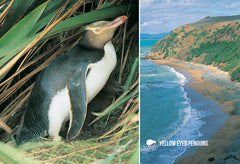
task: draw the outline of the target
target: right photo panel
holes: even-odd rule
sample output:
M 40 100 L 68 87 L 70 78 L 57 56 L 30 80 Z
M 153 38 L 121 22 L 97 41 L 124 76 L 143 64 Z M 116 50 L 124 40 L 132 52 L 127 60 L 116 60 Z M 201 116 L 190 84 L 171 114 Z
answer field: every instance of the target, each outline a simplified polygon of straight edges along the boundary
M 140 107 L 141 111 L 140 120 L 140 163 L 143 164 L 206 164 L 210 163 L 231 164 L 235 164 L 240 163 L 240 2 L 236 0 L 229 1 L 223 0 L 216 0 L 212 1 L 204 0 L 140 0 L 140 94 Z

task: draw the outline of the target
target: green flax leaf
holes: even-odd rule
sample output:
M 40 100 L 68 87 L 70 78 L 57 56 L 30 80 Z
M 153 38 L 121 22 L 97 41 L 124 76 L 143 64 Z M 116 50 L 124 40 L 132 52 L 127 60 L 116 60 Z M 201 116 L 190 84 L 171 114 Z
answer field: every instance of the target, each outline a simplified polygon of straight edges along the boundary
M 47 5 L 47 2 L 43 4 L 36 9 L 34 10 L 26 16 L 14 26 L 4 35 L 1 37 L 0 42 L 0 48 L 1 48 L 8 45 L 18 41 L 23 38 L 27 36 L 28 34 L 32 29 L 36 23 L 39 19 Z

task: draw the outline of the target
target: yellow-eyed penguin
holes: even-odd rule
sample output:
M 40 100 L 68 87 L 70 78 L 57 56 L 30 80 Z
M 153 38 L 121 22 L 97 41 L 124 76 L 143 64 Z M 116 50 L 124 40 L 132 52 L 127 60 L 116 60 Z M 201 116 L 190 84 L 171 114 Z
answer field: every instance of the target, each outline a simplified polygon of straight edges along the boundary
M 111 41 L 115 31 L 119 25 L 126 21 L 127 17 L 125 16 L 121 16 L 112 21 L 101 21 L 90 24 L 85 27 L 82 40 L 73 48 L 69 52 L 62 55 L 55 60 L 44 70 L 39 75 L 29 98 L 28 105 L 24 115 L 24 120 L 22 128 L 16 138 L 17 145 L 31 140 L 35 140 L 40 137 L 44 137 L 48 135 L 55 140 L 60 140 L 59 132 L 64 122 L 69 121 L 69 126 L 66 138 L 68 141 L 76 137 L 80 132 L 84 123 L 87 111 L 87 105 L 99 92 L 103 88 L 115 66 L 117 61 L 116 53 Z

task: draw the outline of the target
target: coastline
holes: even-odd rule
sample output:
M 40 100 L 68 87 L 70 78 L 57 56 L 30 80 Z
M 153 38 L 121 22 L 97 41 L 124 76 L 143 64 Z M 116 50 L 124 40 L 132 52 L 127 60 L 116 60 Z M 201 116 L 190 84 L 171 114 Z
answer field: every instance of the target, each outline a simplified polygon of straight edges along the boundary
M 208 147 L 201 147 L 196 150 L 196 148 L 191 148 L 187 151 L 179 158 L 174 162 L 182 164 L 187 163 L 213 163 L 209 161 L 214 161 L 223 162 L 227 160 L 235 160 L 239 157 L 232 156 L 230 158 L 228 154 L 235 153 L 232 151 L 240 151 L 240 145 L 238 142 L 236 147 L 236 142 L 240 137 L 236 137 L 240 130 L 239 128 L 240 124 L 240 115 L 233 115 L 234 110 L 240 110 L 240 109 L 235 109 L 234 104 L 236 100 L 234 96 L 234 87 L 231 86 L 231 89 L 228 87 L 233 84 L 230 80 L 229 73 L 222 71 L 215 67 L 192 63 L 175 60 L 165 60 L 151 59 L 156 63 L 162 65 L 167 65 L 179 70 L 189 72 L 192 80 L 188 84 L 192 89 L 196 91 L 200 94 L 214 101 L 217 105 L 222 106 L 221 110 L 229 116 L 224 125 L 217 129 L 217 130 L 210 139 Z M 239 88 L 239 84 L 234 84 L 235 88 Z M 210 128 L 205 128 L 205 132 L 211 130 Z M 206 125 L 209 126 L 214 126 L 214 122 L 212 125 Z M 218 78 L 217 82 L 213 81 Z M 200 130 L 204 131 L 204 128 L 200 129 Z M 240 99 L 240 96 L 236 96 Z M 191 151 L 195 154 L 190 153 Z M 234 150 L 232 145 L 234 145 Z M 208 75 L 211 74 L 211 77 Z M 212 109 L 208 109 L 211 111 Z

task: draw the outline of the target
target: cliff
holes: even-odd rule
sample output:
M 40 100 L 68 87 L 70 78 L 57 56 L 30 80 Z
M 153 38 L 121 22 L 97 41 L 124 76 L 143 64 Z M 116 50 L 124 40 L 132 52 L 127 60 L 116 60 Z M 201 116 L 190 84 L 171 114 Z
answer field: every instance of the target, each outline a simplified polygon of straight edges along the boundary
M 222 70 L 227 71 L 231 73 L 231 79 L 234 81 L 240 81 L 240 20 L 240 16 L 226 16 L 222 17 L 208 17 L 204 18 L 199 21 L 190 24 L 184 25 L 170 32 L 170 34 L 153 45 L 151 52 L 144 58 L 149 59 L 175 59 L 216 66 Z

